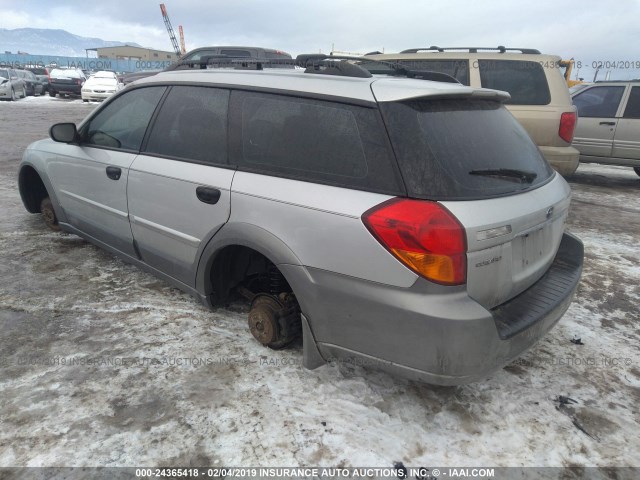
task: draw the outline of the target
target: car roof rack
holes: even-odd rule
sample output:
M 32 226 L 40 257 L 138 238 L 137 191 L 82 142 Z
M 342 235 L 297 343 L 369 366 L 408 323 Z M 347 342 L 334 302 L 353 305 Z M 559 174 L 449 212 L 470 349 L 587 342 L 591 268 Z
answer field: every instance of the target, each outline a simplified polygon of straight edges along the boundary
M 295 61 L 289 58 L 275 59 L 250 57 L 244 56 L 237 56 L 222 54 L 212 54 L 210 55 L 203 55 L 200 59 L 194 60 L 182 60 L 172 65 L 166 70 L 180 70 L 188 68 L 203 69 L 207 69 L 213 66 L 225 67 L 229 68 L 251 70 L 263 70 L 265 66 L 295 66 Z
M 400 52 L 402 54 L 417 53 L 421 51 L 436 51 L 440 52 L 451 51 L 466 51 L 469 53 L 478 53 L 478 51 L 497 51 L 500 53 L 505 53 L 509 51 L 519 52 L 523 54 L 541 54 L 540 50 L 525 48 L 507 48 L 503 46 L 493 47 L 446 47 L 430 46 L 430 47 L 407 49 Z
M 452 83 L 460 83 L 457 79 L 445 73 L 410 69 L 400 63 L 396 62 L 384 61 L 355 56 L 341 55 L 311 54 L 301 54 L 296 57 L 296 61 L 297 65 L 305 68 L 305 73 L 336 75 L 364 78 L 370 78 L 374 74 L 381 74 L 393 76 L 402 76 L 410 78 Z M 385 67 L 383 68 L 375 68 L 376 65 Z M 366 67 L 362 64 L 372 65 Z

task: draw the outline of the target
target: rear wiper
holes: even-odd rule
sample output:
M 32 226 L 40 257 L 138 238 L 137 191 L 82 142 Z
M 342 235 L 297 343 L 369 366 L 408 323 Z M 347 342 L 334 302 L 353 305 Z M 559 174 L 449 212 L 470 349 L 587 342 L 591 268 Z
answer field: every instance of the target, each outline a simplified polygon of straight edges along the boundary
M 502 177 L 506 179 L 516 179 L 520 181 L 520 183 L 532 183 L 537 176 L 537 174 L 533 172 L 529 172 L 521 170 L 511 169 L 506 169 L 503 168 L 499 169 L 491 169 L 473 170 L 468 173 L 474 175 L 487 176 Z

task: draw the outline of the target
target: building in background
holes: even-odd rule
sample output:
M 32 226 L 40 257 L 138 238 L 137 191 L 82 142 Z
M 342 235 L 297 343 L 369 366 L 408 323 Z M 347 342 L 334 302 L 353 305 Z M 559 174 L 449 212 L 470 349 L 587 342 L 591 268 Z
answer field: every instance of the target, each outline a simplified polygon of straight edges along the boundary
M 144 61 L 173 62 L 178 60 L 178 56 L 174 52 L 157 50 L 139 47 L 125 45 L 123 46 L 107 47 L 86 49 L 88 57 L 89 51 L 95 51 L 97 54 L 97 58 L 124 60 L 140 60 Z

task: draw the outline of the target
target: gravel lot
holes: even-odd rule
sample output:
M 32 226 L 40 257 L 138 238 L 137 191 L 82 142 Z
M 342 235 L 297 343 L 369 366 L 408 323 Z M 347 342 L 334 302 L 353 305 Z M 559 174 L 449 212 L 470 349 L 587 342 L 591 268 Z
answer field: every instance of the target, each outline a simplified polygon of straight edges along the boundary
M 640 466 L 640 320 L 637 306 L 640 295 L 640 203 L 640 178 L 629 168 L 583 165 L 570 181 L 574 194 L 568 229 L 585 241 L 585 270 L 576 300 L 558 326 L 527 354 L 482 383 L 448 389 L 415 383 L 359 367 L 330 365 L 311 372 L 303 369 L 301 345 L 277 353 L 262 347 L 252 339 L 246 324 L 246 307 L 240 304 L 210 312 L 180 291 L 72 235 L 51 233 L 39 217 L 24 210 L 17 189 L 17 165 L 27 144 L 45 136 L 51 123 L 80 120 L 95 107 L 79 101 L 39 97 L 0 103 L 0 401 L 0 466 L 297 466 L 301 465 L 390 467 L 399 460 L 408 466 Z M 566 395 L 577 402 L 561 406 L 556 397 Z M 577 335 L 585 345 L 570 342 Z

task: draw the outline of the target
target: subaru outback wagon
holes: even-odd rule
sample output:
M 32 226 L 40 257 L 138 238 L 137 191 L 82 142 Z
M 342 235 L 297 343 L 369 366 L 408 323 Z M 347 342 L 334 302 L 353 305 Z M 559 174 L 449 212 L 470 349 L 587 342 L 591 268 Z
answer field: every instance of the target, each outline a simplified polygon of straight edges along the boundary
M 484 378 L 532 346 L 561 318 L 572 300 L 582 269 L 583 244 L 564 230 L 571 196 L 567 182 L 550 167 L 522 127 L 503 106 L 509 94 L 450 83 L 373 75 L 347 62 L 321 60 L 302 70 L 241 71 L 220 69 L 166 72 L 138 81 L 109 99 L 77 126 L 68 122 L 52 126 L 49 139 L 30 144 L 20 166 L 19 186 L 24 205 L 31 214 L 41 212 L 50 227 L 74 233 L 167 280 L 213 308 L 239 293 L 251 301 L 247 328 L 259 342 L 273 348 L 283 347 L 302 334 L 304 366 L 313 369 L 328 361 L 357 361 L 435 384 L 460 384 Z

